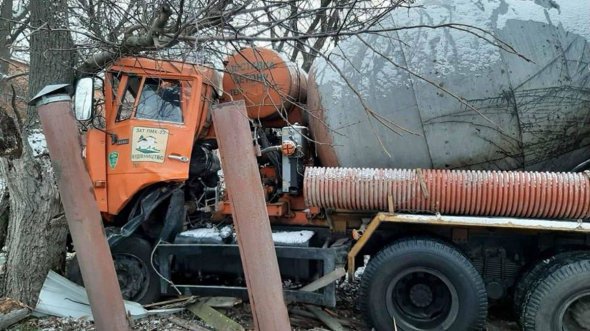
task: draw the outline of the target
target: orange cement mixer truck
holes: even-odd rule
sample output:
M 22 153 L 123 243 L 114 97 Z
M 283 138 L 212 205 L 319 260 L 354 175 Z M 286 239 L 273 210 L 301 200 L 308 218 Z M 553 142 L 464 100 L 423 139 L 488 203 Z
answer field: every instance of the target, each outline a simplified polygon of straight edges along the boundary
M 252 127 L 252 143 L 259 151 L 257 158 L 286 300 L 329 306 L 336 305 L 334 281 L 314 291 L 300 291 L 303 286 L 344 268 L 350 278 L 360 277 L 359 305 L 369 325 L 378 330 L 406 330 L 475 330 L 484 328 L 489 305 L 511 301 L 524 330 L 576 330 L 590 327 L 590 217 L 590 177 L 586 171 L 589 79 L 577 86 L 571 82 L 542 87 L 515 88 L 493 96 L 491 84 L 483 97 L 460 100 L 414 89 L 416 79 L 400 83 L 393 80 L 407 71 L 386 73 L 383 61 L 371 60 L 371 67 L 365 67 L 366 56 L 350 57 L 351 70 L 335 69 L 338 56 L 318 60 L 307 75 L 272 49 L 245 48 L 226 59 L 223 75 L 207 66 L 142 58 L 122 58 L 105 70 L 103 89 L 105 127 L 89 129 L 86 135 L 85 159 L 104 221 L 124 298 L 147 304 L 166 294 L 182 294 L 247 296 L 235 233 L 231 224 L 231 189 L 224 186 L 210 111 L 218 103 L 243 99 Z M 458 71 L 445 74 L 469 90 L 475 78 L 463 78 Z M 341 52 L 368 50 L 359 41 Z M 76 110 L 86 120 L 89 108 Z M 75 265 L 69 274 L 80 281 Z M 82 79 L 77 89 L 86 88 Z

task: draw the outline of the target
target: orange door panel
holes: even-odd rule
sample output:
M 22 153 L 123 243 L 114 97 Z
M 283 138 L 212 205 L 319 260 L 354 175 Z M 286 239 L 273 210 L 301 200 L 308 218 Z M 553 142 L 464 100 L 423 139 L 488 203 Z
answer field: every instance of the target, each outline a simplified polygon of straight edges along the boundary
M 108 185 L 108 213 L 117 215 L 128 201 L 141 189 L 158 182 L 183 181 L 188 178 L 189 166 L 194 137 L 201 107 L 192 105 L 199 105 L 202 85 L 201 77 L 184 78 L 171 75 L 158 75 L 158 78 L 122 76 L 116 93 L 118 97 L 111 108 L 111 113 L 107 117 L 110 139 L 107 139 L 107 158 L 109 165 L 107 169 Z
M 105 151 L 106 151 L 106 132 L 95 129 L 89 129 L 86 134 L 86 139 L 87 143 L 85 153 L 85 161 L 93 186 L 96 201 L 101 212 L 108 212 L 107 195 L 107 163 Z

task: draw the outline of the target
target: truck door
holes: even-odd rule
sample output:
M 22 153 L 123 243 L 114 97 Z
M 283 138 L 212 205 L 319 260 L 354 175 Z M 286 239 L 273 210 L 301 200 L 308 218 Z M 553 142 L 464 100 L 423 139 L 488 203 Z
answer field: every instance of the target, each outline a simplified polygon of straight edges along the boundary
M 159 76 L 155 77 L 112 73 L 107 76 L 112 86 L 114 96 L 110 116 L 107 116 L 107 131 L 110 137 L 107 142 L 107 154 L 108 208 L 110 214 L 118 214 L 128 201 L 141 189 L 158 182 L 183 181 L 188 178 L 189 164 L 197 119 L 200 114 L 196 114 L 200 108 L 195 105 L 199 100 L 201 81 L 200 77 Z M 192 114 L 189 109 L 195 110 Z

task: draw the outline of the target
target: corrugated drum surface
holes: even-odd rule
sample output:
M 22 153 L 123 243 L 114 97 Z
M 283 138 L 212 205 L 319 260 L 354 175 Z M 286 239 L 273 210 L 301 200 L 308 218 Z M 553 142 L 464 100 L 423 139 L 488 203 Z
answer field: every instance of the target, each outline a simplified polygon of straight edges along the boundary
M 576 173 L 481 171 L 441 170 L 413 169 L 376 169 L 307 167 L 304 179 L 304 193 L 305 201 L 308 206 L 354 210 L 388 210 L 388 196 L 392 198 L 395 211 L 439 213 L 456 215 L 501 216 L 560 219 L 582 219 L 590 217 L 590 179 L 585 173 Z

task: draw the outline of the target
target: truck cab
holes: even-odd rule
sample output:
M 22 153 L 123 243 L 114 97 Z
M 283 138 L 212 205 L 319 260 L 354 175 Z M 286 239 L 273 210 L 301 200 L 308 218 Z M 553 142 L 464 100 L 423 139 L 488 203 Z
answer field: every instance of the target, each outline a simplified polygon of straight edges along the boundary
M 195 141 L 206 140 L 211 128 L 210 106 L 217 101 L 217 91 L 221 81 L 220 76 L 214 69 L 186 63 L 139 58 L 123 58 L 110 67 L 105 74 L 104 85 L 104 112 L 105 128 L 92 128 L 87 132 L 86 161 L 94 186 L 94 190 L 101 212 L 111 215 L 118 215 L 131 199 L 141 190 L 153 184 L 165 182 L 183 182 L 189 178 L 190 161 Z

